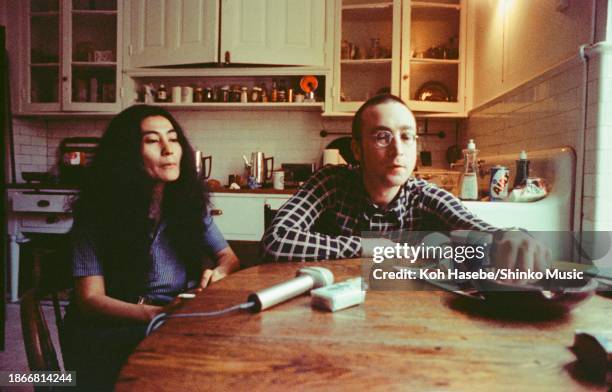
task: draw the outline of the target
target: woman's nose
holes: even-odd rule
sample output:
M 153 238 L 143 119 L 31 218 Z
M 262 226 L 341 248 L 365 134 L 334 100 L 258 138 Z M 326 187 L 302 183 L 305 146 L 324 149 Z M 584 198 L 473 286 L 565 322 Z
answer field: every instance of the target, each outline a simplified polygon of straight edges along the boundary
M 165 156 L 170 155 L 174 153 L 172 143 L 168 143 L 170 142 L 166 140 L 163 140 L 162 143 L 162 150 L 161 152 L 163 156 Z

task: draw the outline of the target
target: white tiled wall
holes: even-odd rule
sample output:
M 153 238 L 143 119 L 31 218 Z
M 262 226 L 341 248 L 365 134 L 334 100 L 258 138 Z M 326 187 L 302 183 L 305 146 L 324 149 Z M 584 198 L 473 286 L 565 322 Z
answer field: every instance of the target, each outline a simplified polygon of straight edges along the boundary
M 244 165 L 242 155 L 249 157 L 251 152 L 262 151 L 268 156 L 274 156 L 276 168 L 282 163 L 319 163 L 322 152 L 329 143 L 341 135 L 330 135 L 324 138 L 318 135 L 323 128 L 328 131 L 350 133 L 351 120 L 347 118 L 335 119 L 322 118 L 321 113 L 313 112 L 264 110 L 254 111 L 177 111 L 173 113 L 186 132 L 194 148 L 202 150 L 204 154 L 213 156 L 213 166 L 211 176 L 225 183 L 229 173 L 242 173 Z M 58 147 L 63 138 L 77 136 L 101 136 L 109 120 L 81 119 L 14 119 L 15 158 L 18 183 L 22 182 L 21 171 L 57 171 Z M 446 149 L 455 142 L 455 123 L 451 121 L 430 121 L 429 132 L 445 131 L 446 136 L 443 140 L 433 136 L 420 138 L 420 149 L 432 151 L 433 167 L 446 167 L 445 156 Z
M 612 209 L 609 202 L 609 196 L 612 192 L 612 117 L 612 66 L 609 59 L 607 69 L 600 56 L 593 56 L 589 63 L 586 113 L 587 121 L 584 129 L 583 95 L 585 91 L 584 66 L 579 60 L 571 60 L 549 72 L 473 111 L 466 122 L 462 138 L 463 144 L 469 138 L 474 138 L 479 148 L 488 155 L 493 154 L 569 146 L 575 149 L 577 155 L 575 228 L 586 230 L 612 230 Z

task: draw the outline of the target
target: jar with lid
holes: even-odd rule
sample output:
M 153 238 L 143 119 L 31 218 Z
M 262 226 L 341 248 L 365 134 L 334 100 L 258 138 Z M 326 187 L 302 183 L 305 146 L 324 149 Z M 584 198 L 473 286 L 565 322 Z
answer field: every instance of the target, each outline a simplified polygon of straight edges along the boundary
M 285 81 L 283 80 L 280 81 L 278 92 L 277 95 L 277 101 L 280 102 L 286 102 L 286 94 Z
M 240 102 L 241 98 L 241 89 L 239 85 L 232 85 L 230 95 L 230 102 Z
M 251 92 L 251 102 L 260 102 L 262 94 L 261 95 L 262 89 L 263 88 L 256 86 L 254 86 Z
M 369 58 L 372 59 L 376 59 L 381 57 L 380 39 L 378 38 L 371 38 L 371 44 L 369 50 Z
M 268 96 L 267 89 L 265 83 L 262 83 L 261 86 L 261 102 L 268 102 Z
M 205 91 L 204 89 L 204 94 L 203 96 L 204 102 L 214 102 L 213 91 L 211 87 L 206 87 Z
M 230 102 L 230 87 L 227 85 L 220 87 L 221 92 L 220 95 L 220 102 Z
M 156 101 L 159 102 L 166 102 L 168 97 L 166 88 L 164 84 L 160 84 L 160 85 L 156 93 Z
M 248 88 L 245 86 L 243 86 L 242 88 L 241 86 L 240 102 L 243 103 L 248 103 Z
M 198 103 L 203 102 L 203 98 L 204 96 L 202 87 L 196 87 L 194 91 L 193 100 L 194 102 Z

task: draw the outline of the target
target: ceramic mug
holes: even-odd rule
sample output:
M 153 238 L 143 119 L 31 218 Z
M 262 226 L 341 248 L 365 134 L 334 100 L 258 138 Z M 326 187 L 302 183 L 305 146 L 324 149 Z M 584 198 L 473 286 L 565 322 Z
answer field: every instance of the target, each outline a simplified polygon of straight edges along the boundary
M 280 170 L 273 172 L 273 177 L 272 175 L 273 181 L 273 188 L 277 190 L 283 190 L 284 188 L 284 181 L 285 175 L 284 171 Z

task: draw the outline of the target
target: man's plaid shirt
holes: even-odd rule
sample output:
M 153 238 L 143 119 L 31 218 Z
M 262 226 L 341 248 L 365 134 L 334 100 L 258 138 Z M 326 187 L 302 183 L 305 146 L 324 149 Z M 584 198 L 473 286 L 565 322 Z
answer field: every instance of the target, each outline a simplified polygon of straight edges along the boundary
M 401 187 L 397 196 L 383 211 L 370 201 L 363 184 L 360 169 L 343 166 L 326 166 L 313 175 L 279 210 L 263 237 L 262 242 L 265 258 L 279 261 L 305 261 L 359 257 L 362 249 L 360 236 L 362 232 L 371 231 L 383 234 L 399 230 L 422 231 L 447 231 L 459 229 L 493 231 L 497 229 L 477 218 L 467 210 L 457 198 L 450 193 L 422 180 L 410 179 Z

